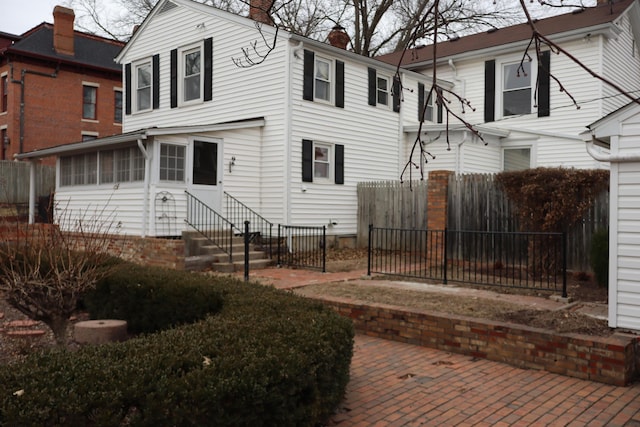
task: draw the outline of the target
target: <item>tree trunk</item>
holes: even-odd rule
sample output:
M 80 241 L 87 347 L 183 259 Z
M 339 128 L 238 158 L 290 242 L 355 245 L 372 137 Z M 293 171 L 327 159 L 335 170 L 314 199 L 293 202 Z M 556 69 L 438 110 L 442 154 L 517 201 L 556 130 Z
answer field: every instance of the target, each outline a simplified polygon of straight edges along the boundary
M 69 321 L 68 317 L 64 316 L 54 316 L 51 320 L 45 321 L 52 331 L 54 335 L 56 343 L 56 346 L 66 348 L 68 344 L 68 331 Z

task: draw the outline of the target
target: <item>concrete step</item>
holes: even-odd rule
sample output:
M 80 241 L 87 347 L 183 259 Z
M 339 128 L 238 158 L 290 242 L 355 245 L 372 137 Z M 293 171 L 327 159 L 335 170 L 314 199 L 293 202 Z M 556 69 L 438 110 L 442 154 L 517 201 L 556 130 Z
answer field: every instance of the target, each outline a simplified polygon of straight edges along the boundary
M 245 270 L 244 269 L 244 261 L 240 262 L 228 263 L 216 263 L 212 265 L 212 269 L 217 272 L 227 273 L 231 273 Z M 258 259 L 254 260 L 249 260 L 249 271 L 266 268 L 274 264 L 274 261 L 269 259 Z

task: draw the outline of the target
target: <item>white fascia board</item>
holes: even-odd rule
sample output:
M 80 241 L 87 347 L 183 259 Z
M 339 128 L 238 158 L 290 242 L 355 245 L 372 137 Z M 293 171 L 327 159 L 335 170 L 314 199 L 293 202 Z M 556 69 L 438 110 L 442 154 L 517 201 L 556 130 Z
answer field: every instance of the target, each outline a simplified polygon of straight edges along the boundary
M 470 131 L 468 127 L 462 124 L 449 125 L 443 124 L 424 124 L 420 129 L 420 125 L 411 125 L 403 127 L 403 133 L 417 133 L 418 131 L 425 132 L 443 132 L 447 131 L 451 132 Z M 481 134 L 503 138 L 510 136 L 510 131 L 505 129 L 501 129 L 485 126 L 472 126 L 475 130 Z

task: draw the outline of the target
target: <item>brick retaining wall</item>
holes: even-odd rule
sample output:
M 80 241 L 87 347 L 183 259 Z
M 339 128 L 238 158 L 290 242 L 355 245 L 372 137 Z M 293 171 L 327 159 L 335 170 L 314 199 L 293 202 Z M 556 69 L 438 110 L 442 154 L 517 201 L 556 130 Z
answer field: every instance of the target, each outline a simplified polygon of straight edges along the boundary
M 342 315 L 351 318 L 356 329 L 368 335 L 505 363 L 521 368 L 536 369 L 578 378 L 619 386 L 627 385 L 638 378 L 638 355 L 640 339 L 636 335 L 617 333 L 609 337 L 598 337 L 576 334 L 558 334 L 551 331 L 514 324 L 481 320 L 469 317 L 406 309 L 394 306 L 370 303 L 366 305 L 339 298 L 324 298 L 323 302 L 329 305 Z

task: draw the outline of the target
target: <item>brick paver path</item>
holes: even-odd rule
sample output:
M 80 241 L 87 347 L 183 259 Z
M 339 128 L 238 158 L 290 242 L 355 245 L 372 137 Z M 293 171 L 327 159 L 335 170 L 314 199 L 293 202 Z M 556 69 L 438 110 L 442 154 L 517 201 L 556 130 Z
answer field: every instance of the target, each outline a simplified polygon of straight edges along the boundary
M 340 427 L 359 426 L 557 426 L 640 426 L 640 383 L 627 387 L 617 387 L 539 371 L 518 369 L 504 364 L 361 335 L 357 335 L 347 395 L 338 414 L 332 420 L 332 424 Z

